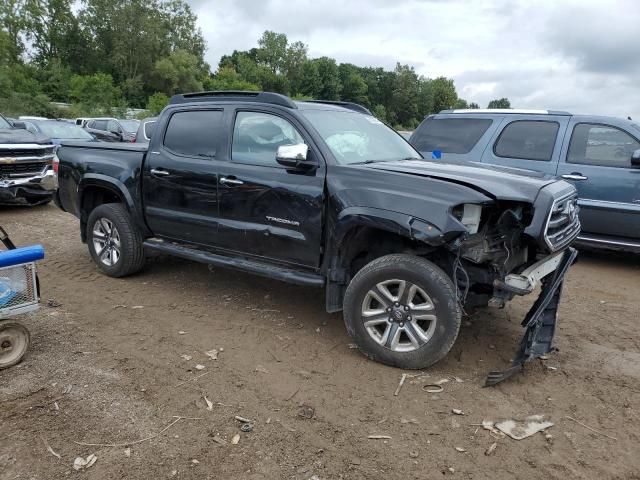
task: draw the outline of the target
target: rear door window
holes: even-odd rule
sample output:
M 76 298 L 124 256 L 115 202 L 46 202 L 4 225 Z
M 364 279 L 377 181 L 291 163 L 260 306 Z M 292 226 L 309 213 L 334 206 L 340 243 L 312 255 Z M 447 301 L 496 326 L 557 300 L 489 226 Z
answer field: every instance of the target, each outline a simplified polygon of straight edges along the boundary
M 170 118 L 164 138 L 164 147 L 173 153 L 184 156 L 204 158 L 215 158 L 217 152 L 223 121 L 223 110 L 193 110 L 174 113 Z
M 466 118 L 427 118 L 411 137 L 411 144 L 419 151 L 426 152 L 440 151 L 444 153 L 461 154 L 469 153 L 475 146 L 483 135 L 492 124 L 492 119 Z
M 567 156 L 568 163 L 625 168 L 631 168 L 631 157 L 634 151 L 640 149 L 640 142 L 621 129 L 606 124 L 593 124 L 581 123 L 574 127 Z
M 97 130 L 106 131 L 107 131 L 107 120 L 95 120 L 92 125 L 91 128 L 93 128 Z
M 521 120 L 509 123 L 503 130 L 494 146 L 494 152 L 496 156 L 501 157 L 531 160 L 546 161 L 551 160 L 559 127 L 558 122 L 546 121 L 536 121 Z

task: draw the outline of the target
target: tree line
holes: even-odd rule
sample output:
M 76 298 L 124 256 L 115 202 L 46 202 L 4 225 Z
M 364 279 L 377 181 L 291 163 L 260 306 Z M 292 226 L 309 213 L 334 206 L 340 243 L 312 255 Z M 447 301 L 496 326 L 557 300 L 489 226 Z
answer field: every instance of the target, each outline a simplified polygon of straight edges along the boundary
M 350 101 L 366 105 L 379 118 L 397 127 L 414 128 L 425 115 L 447 108 L 479 108 L 478 104 L 459 98 L 452 79 L 444 77 L 428 78 L 417 74 L 412 66 L 398 63 L 392 72 L 379 67 L 361 67 L 327 57 L 309 58 L 307 45 L 298 41 L 290 42 L 285 34 L 265 30 L 255 47 L 247 51 L 235 51 L 222 57 L 214 72 L 204 59 L 206 44 L 195 15 L 186 0 L 83 0 L 78 4 L 71 0 L 3 0 L 0 4 L 0 111 L 9 115 L 26 114 L 69 117 L 98 114 L 122 114 L 128 107 L 145 108 L 155 115 L 166 105 L 170 96 L 179 92 L 207 90 L 261 90 L 278 92 L 300 99 L 308 98 Z M 509 108 L 509 100 L 504 98 L 491 101 L 488 108 Z M 73 107 L 62 110 L 51 102 L 71 103 Z

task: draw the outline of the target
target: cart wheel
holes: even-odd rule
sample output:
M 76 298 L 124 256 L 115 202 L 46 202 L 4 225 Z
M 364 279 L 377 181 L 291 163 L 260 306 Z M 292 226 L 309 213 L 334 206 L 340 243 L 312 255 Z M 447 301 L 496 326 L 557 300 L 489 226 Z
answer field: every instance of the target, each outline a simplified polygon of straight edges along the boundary
M 20 362 L 26 353 L 30 343 L 30 334 L 27 328 L 19 322 L 7 321 L 2 321 L 0 324 L 0 370 L 10 367 Z

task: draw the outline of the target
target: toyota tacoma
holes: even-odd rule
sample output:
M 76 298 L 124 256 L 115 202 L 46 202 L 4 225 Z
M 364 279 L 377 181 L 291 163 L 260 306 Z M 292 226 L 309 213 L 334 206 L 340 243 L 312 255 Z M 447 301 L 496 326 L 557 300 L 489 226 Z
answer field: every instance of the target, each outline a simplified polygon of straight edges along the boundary
M 222 267 L 229 267 L 283 281 L 324 288 L 328 313 L 342 310 L 346 327 L 361 351 L 372 359 L 401 368 L 426 368 L 446 356 L 457 338 L 464 309 L 486 306 L 501 307 L 515 296 L 541 292 L 523 323 L 526 330 L 512 367 L 504 371 L 491 373 L 486 383 L 494 384 L 520 369 L 525 361 L 550 352 L 564 275 L 576 256 L 570 245 L 580 231 L 574 186 L 542 174 L 499 167 L 427 162 L 407 141 L 359 105 L 344 102 L 297 101 L 269 92 L 205 92 L 174 96 L 159 117 L 150 144 L 63 144 L 60 150 L 58 205 L 80 219 L 80 234 L 98 268 L 112 277 L 122 277 L 142 270 L 147 252 L 159 252 Z

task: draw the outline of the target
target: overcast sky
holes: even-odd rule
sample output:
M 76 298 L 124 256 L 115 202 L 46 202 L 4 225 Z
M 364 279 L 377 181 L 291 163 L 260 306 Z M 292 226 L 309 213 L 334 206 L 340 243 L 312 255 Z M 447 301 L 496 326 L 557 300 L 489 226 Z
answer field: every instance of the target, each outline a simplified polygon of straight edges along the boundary
M 308 45 L 310 57 L 329 56 L 340 62 L 350 62 L 360 66 L 381 66 L 390 70 L 399 62 L 413 65 L 417 72 L 428 77 L 446 76 L 454 79 L 459 96 L 485 107 L 490 99 L 507 96 L 515 108 L 547 108 L 568 110 L 574 113 L 584 113 L 640 117 L 640 0 L 547 0 L 189 0 L 198 16 L 200 25 L 208 43 L 207 60 L 215 70 L 221 55 L 254 47 L 264 29 L 286 33 L 290 41 L 302 41 Z

